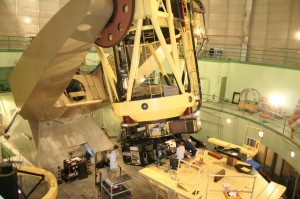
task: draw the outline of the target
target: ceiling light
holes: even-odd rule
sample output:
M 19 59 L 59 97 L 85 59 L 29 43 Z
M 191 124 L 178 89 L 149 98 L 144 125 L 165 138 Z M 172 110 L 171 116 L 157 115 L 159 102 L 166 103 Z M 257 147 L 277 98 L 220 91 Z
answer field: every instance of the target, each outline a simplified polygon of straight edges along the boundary
M 227 118 L 226 121 L 227 124 L 230 124 L 231 123 L 231 119 L 229 118 Z
M 293 159 L 295 156 L 295 152 L 293 151 L 291 151 L 291 154 L 290 154 Z
M 76 28 L 80 31 L 87 31 L 91 29 L 92 28 L 90 24 L 81 24 Z
M 264 132 L 260 130 L 258 133 L 258 134 L 261 139 L 264 135 Z
M 300 32 L 299 30 L 296 34 L 296 37 L 299 41 L 300 39 Z
M 269 103 L 272 105 L 276 106 L 280 106 L 284 104 L 285 100 L 283 96 L 278 94 L 272 94 L 268 99 Z
M 28 24 L 31 23 L 31 19 L 28 17 L 27 16 L 24 20 L 24 22 Z

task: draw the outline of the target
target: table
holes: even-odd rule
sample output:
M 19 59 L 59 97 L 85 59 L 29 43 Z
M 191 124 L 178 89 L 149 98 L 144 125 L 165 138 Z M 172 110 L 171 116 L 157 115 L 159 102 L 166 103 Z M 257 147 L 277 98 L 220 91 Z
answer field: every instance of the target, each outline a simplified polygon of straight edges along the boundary
M 107 179 L 107 180 L 101 182 L 102 192 L 111 199 L 126 198 L 131 198 L 131 191 L 132 189 L 129 183 L 131 182 L 131 178 L 129 175 L 125 174 L 119 177 L 111 179 L 112 180 Z M 102 197 L 102 194 L 101 195 Z

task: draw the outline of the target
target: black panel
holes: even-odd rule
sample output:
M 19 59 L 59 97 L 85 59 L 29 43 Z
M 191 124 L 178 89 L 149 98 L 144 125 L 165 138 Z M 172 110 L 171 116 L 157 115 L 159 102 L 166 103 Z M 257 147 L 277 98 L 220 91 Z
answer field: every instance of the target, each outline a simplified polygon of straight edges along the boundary
M 2 197 L 9 199 L 16 199 L 20 198 L 18 196 L 17 177 L 17 174 L 16 169 L 13 168 L 11 163 L 5 162 L 4 162 L 0 164 L 0 193 Z
M 87 178 L 88 176 L 87 166 L 85 162 L 83 162 L 79 164 L 78 167 L 78 178 L 81 179 Z

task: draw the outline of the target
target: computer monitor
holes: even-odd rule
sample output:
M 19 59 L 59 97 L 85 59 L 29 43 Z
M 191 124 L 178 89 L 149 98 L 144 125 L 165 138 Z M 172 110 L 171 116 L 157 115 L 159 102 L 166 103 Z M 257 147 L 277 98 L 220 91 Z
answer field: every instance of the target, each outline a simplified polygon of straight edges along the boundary
M 244 144 L 251 147 L 256 148 L 257 146 L 257 140 L 256 139 L 247 137 Z

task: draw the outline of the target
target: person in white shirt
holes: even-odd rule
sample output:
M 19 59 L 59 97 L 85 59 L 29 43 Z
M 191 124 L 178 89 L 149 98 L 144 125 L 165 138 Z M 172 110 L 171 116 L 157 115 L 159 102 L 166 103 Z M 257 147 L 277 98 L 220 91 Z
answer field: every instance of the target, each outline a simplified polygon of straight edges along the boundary
M 185 154 L 185 147 L 183 145 L 182 141 L 180 140 L 177 141 L 176 157 L 178 159 L 183 159 Z
M 117 158 L 119 157 L 119 153 L 118 151 L 119 147 L 118 145 L 114 145 L 112 152 L 111 150 L 110 159 L 110 170 L 109 175 L 110 173 L 109 178 L 111 179 L 117 177 L 118 175 L 119 166 L 118 165 Z

